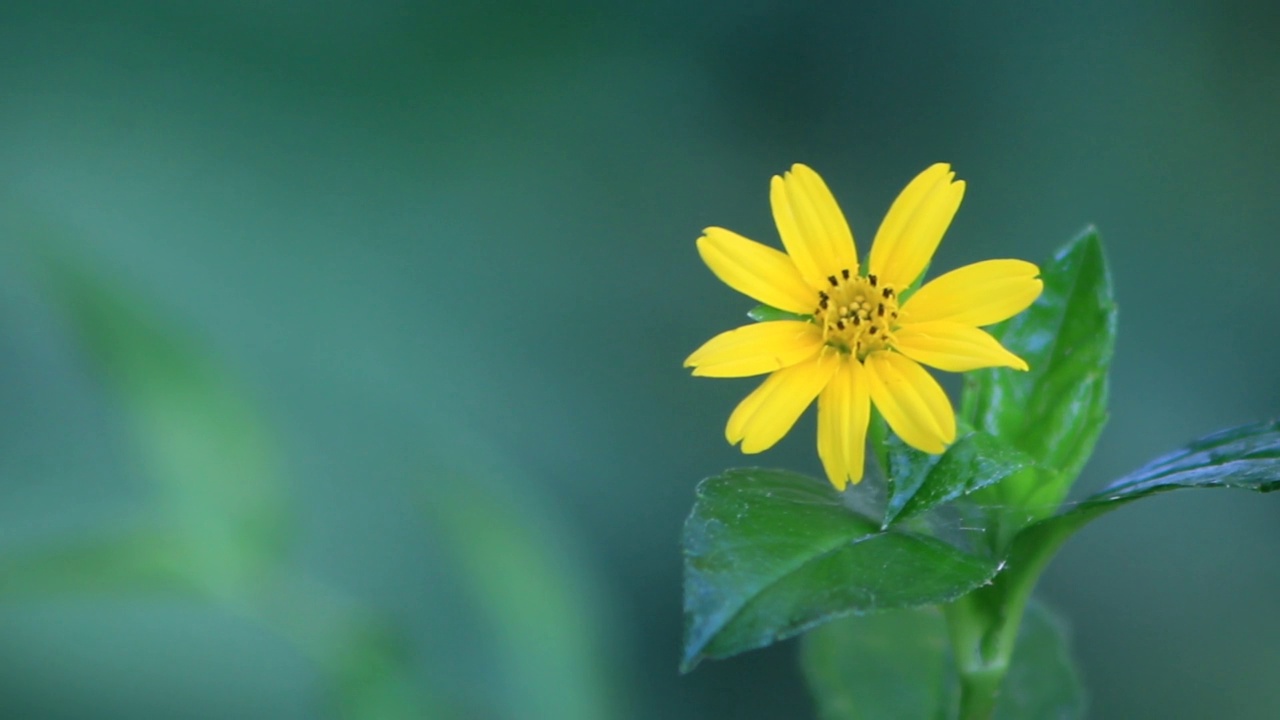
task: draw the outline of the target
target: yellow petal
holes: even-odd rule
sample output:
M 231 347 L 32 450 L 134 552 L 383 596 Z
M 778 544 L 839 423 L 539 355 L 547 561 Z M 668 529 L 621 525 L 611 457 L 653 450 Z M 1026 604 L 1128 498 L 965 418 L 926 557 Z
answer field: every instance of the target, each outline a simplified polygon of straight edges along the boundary
M 988 333 L 975 327 L 953 322 L 940 321 L 925 323 L 911 323 L 900 328 L 894 334 L 895 347 L 906 356 L 921 363 L 949 372 L 961 372 L 988 367 L 1009 367 L 1024 371 L 1029 368 L 1023 360 L 1006 349 Z
M 824 255 L 832 267 L 828 275 L 847 268 L 855 275 L 859 269 L 855 242 L 850 226 L 833 195 L 821 177 L 813 170 L 804 164 L 795 164 L 785 178 L 787 193 L 793 215 L 802 231 L 816 242 L 825 243 L 827 251 Z
M 726 437 L 731 444 L 741 441 L 741 451 L 750 454 L 761 452 L 772 446 L 788 432 L 803 412 L 825 386 L 837 369 L 840 362 L 835 353 L 823 353 L 813 359 L 775 372 L 758 388 L 744 399 L 731 415 L 726 430 Z
M 869 273 L 878 275 L 883 283 L 899 289 L 909 286 L 925 269 L 958 209 L 964 193 L 965 185 L 963 181 L 953 182 L 954 176 L 948 164 L 940 163 L 929 167 L 909 183 L 894 202 L 877 232 L 869 258 Z
M 870 354 L 865 361 L 870 397 L 892 430 L 906 443 L 929 454 L 940 454 L 955 438 L 956 431 L 954 411 L 944 391 L 926 370 L 913 360 L 895 352 L 885 351 Z
M 685 367 L 694 367 L 693 375 L 712 377 L 740 377 L 763 374 L 793 365 L 817 355 L 824 344 L 820 328 L 813 323 L 802 321 L 772 321 L 752 324 L 719 334 L 704 344 L 685 360 Z
M 1043 282 L 1038 279 L 1039 269 L 1033 263 L 1010 259 L 998 259 L 971 264 L 946 273 L 928 282 L 909 298 L 901 311 L 905 322 L 918 322 L 949 321 L 978 327 L 1002 321 L 1024 310 L 1031 305 L 1043 290 Z
M 767 305 L 791 312 L 806 314 L 813 312 L 817 304 L 817 296 L 801 277 L 794 263 L 784 253 L 722 228 L 712 227 L 706 229 L 697 242 L 699 252 L 704 262 L 721 281 L 734 289 Z
M 843 490 L 849 482 L 860 483 L 864 473 L 866 436 L 870 413 L 870 397 L 864 368 L 859 361 L 845 359 L 818 398 L 818 452 L 829 479 L 837 490 Z
M 774 176 L 771 185 L 771 203 L 776 224 L 783 243 L 805 280 L 815 289 L 826 287 L 827 277 L 840 274 L 841 270 L 857 271 L 857 257 L 851 230 L 832 194 L 818 174 L 806 166 L 798 164 L 783 176 Z

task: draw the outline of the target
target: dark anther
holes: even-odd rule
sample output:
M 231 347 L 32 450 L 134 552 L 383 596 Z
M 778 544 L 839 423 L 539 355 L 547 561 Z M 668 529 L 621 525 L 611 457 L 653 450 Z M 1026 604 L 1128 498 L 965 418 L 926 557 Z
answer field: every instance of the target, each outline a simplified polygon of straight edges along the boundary
M 845 329 L 845 324 L 843 320 L 838 320 L 837 323 L 837 327 L 840 331 Z
M 824 292 L 826 291 L 819 291 L 820 298 L 824 300 L 828 299 L 829 296 Z
M 876 334 L 877 330 L 878 330 L 878 326 L 872 325 L 869 330 L 869 334 L 873 335 Z
M 856 314 L 851 317 L 855 326 L 860 325 L 861 320 L 859 316 Z
M 883 297 L 887 299 L 893 297 L 894 293 L 893 288 L 886 287 L 883 291 Z
M 877 277 L 873 274 L 869 274 L 868 279 L 870 283 L 873 287 L 877 285 Z
M 850 277 L 850 270 L 846 268 L 842 270 L 841 274 L 842 274 L 843 279 L 848 280 Z
M 820 302 L 820 308 L 825 310 L 828 306 L 829 302 L 829 297 L 823 296 Z
M 885 307 L 883 303 L 878 305 L 877 316 L 883 317 L 885 313 Z
M 837 287 L 838 283 L 837 279 L 835 275 L 832 275 L 827 278 L 832 287 Z

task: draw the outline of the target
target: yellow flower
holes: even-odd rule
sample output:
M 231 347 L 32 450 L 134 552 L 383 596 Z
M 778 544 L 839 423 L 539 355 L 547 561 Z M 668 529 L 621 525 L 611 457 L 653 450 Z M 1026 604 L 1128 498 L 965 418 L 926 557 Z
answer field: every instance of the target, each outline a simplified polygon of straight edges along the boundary
M 902 301 L 902 295 L 923 273 L 960 204 L 966 184 L 941 162 L 920 173 L 896 198 L 875 236 L 864 275 L 860 268 L 852 232 L 832 194 L 818 174 L 800 163 L 783 176 L 773 176 L 770 196 L 773 214 L 786 254 L 719 227 L 707 228 L 697 242 L 700 256 L 721 281 L 760 302 L 805 318 L 762 322 L 724 332 L 704 344 L 684 361 L 696 376 L 741 377 L 772 373 L 730 414 L 725 437 L 747 454 L 765 451 L 783 437 L 813 400 L 818 399 L 818 452 L 830 480 L 839 491 L 863 477 L 865 440 L 872 402 L 899 438 L 924 452 L 939 454 L 956 438 L 955 414 L 946 394 L 921 364 L 952 372 L 1002 366 L 1026 371 L 1028 365 L 980 328 L 1006 319 L 1026 309 L 1043 291 L 1038 268 L 1026 261 L 1006 259 L 978 262 L 936 277 Z

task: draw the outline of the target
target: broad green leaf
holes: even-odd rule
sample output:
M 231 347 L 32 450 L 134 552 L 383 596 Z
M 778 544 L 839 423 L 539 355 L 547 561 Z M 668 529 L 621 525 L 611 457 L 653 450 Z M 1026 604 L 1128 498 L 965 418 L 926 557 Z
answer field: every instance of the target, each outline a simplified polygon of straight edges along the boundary
M 802 667 L 821 720 L 878 720 L 891 717 L 906 720 L 947 720 L 954 716 L 959 691 L 944 617 L 935 607 L 840 619 L 807 634 L 802 643 Z M 1084 693 L 1062 623 L 1044 607 L 1032 602 L 1023 620 L 1009 671 L 1002 685 L 995 715 L 996 720 L 1023 720 L 1046 718 L 1069 720 L 1083 717 Z
M 966 553 L 936 538 L 892 529 L 880 530 L 880 523 L 851 511 L 829 483 L 784 471 L 740 468 L 702 481 L 683 533 L 685 565 L 685 644 L 681 670 L 690 671 L 703 657 L 720 658 L 770 644 L 840 615 L 935 604 L 953 599 L 988 581 L 998 569 L 995 560 Z
M 1059 543 L 1091 520 L 1124 504 L 1156 493 L 1185 488 L 1236 488 L 1264 492 L 1280 490 L 1280 421 L 1267 421 L 1224 430 L 1197 440 L 1130 473 L 1090 496 L 1068 511 L 1028 528 L 1016 540 L 1019 545 L 1038 545 L 1042 543 Z
M 42 268 L 56 301 L 120 405 L 150 479 L 156 488 L 165 522 L 184 533 L 185 565 L 210 590 L 227 595 L 240 593 L 282 558 L 287 530 L 280 479 L 275 466 L 271 442 L 259 416 L 239 387 L 207 352 L 178 328 L 158 319 L 152 305 L 108 277 L 92 272 L 88 266 L 46 252 Z
M 920 514 L 939 505 L 1000 482 L 1034 466 L 1033 459 L 985 432 L 978 431 L 962 436 L 941 455 L 931 456 L 908 446 L 895 436 L 888 441 L 891 491 L 886 511 L 886 524 Z
M 967 375 L 961 415 L 972 426 L 987 431 L 1031 456 L 1044 467 L 1056 471 L 1051 498 L 1046 496 L 1045 479 L 1001 485 L 1006 502 L 1022 502 L 1024 493 L 1036 490 L 1040 502 L 1051 508 L 1061 501 L 1088 458 L 1107 418 L 1108 373 L 1115 341 L 1117 313 L 1107 264 L 1097 232 L 1092 228 L 1068 244 L 1040 268 L 1045 291 L 1030 309 L 991 329 L 994 336 L 1031 366 L 1027 373 L 1005 368 L 976 371 Z
M 793 313 L 766 305 L 760 304 L 753 308 L 748 313 L 748 317 L 757 322 L 763 322 L 781 320 L 808 320 L 812 319 L 812 315 L 806 315 Z

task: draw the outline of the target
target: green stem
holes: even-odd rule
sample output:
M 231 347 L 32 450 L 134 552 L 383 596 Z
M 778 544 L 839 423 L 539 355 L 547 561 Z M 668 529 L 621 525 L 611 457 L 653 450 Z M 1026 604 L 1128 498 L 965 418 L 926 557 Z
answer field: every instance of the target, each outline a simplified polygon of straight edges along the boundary
M 1045 523 L 1027 529 L 1016 537 L 1010 549 L 1007 569 L 998 575 L 992 584 L 960 598 L 945 608 L 951 642 L 961 688 L 959 720 L 990 720 L 994 715 L 1001 684 L 1009 668 L 1023 614 L 1037 580 L 1057 550 L 1070 534 L 1070 529 L 1053 523 Z
M 998 698 L 998 691 L 1004 674 L 1003 670 L 982 675 L 973 675 L 961 676 L 960 715 L 961 720 L 988 720 L 993 717 Z
M 1004 650 L 1003 638 L 1010 633 L 1016 635 L 1016 627 L 1020 618 L 1010 618 L 1002 588 L 992 585 L 960 598 L 945 609 L 956 668 L 960 682 L 960 720 L 990 720 L 994 713 L 1001 684 L 1007 672 L 1011 653 Z

